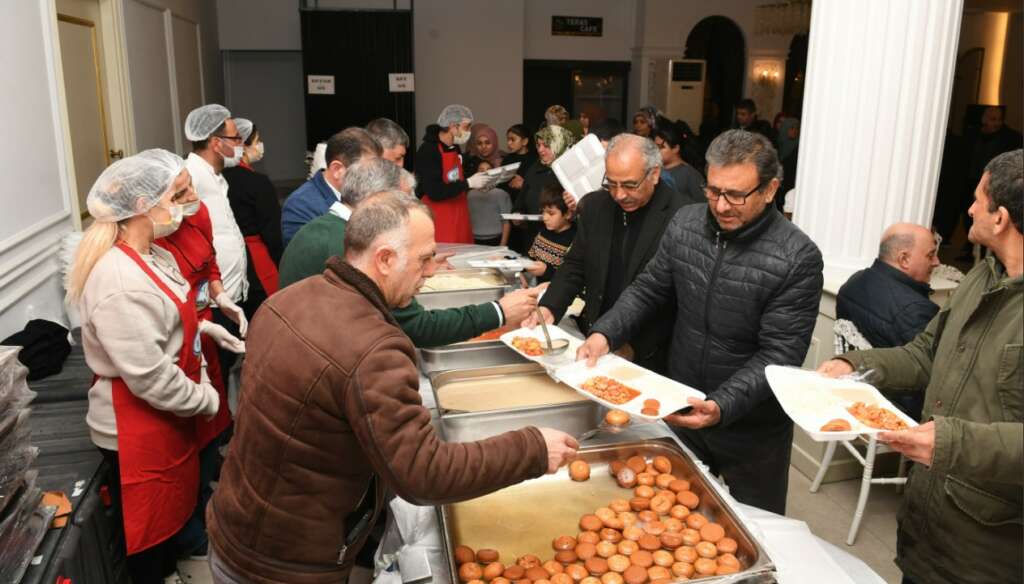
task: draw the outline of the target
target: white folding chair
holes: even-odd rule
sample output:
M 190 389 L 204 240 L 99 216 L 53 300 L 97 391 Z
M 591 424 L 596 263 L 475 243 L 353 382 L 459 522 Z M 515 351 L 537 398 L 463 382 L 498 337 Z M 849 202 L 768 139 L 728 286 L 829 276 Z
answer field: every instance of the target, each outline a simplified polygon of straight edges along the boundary
M 837 444 L 842 444 L 864 468 L 858 501 L 847 539 L 847 545 L 854 545 L 872 484 L 891 484 L 902 485 L 906 483 L 904 458 L 900 457 L 897 478 L 873 478 L 876 455 L 895 452 L 886 445 L 878 443 L 875 435 L 861 435 L 855 439 L 865 445 L 864 455 L 855 447 L 852 440 L 834 440 L 828 442 L 818 471 L 809 489 L 811 493 L 817 493 L 835 453 Z M 856 328 L 854 324 L 848 320 L 838 319 L 834 326 L 836 355 L 853 349 L 860 350 L 872 349 L 871 345 Z

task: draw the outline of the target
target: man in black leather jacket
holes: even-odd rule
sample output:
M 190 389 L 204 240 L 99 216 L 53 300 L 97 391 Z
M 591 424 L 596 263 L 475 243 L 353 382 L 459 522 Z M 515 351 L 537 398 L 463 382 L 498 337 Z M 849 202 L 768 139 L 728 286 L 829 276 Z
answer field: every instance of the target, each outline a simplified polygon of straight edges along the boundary
M 781 514 L 785 508 L 793 424 L 780 407 L 765 379 L 764 366 L 771 364 L 799 366 L 806 356 L 819 308 L 823 279 L 823 262 L 817 246 L 771 204 L 779 185 L 781 170 L 776 151 L 763 135 L 731 129 L 714 140 L 708 150 L 707 205 L 681 208 L 667 228 L 656 255 L 610 311 L 599 319 L 576 357 L 594 360 L 660 317 L 674 306 L 677 312 L 668 361 L 671 378 L 707 393 L 707 400 L 691 400 L 692 408 L 664 418 L 682 439 L 715 473 L 723 475 L 730 491 L 739 501 Z

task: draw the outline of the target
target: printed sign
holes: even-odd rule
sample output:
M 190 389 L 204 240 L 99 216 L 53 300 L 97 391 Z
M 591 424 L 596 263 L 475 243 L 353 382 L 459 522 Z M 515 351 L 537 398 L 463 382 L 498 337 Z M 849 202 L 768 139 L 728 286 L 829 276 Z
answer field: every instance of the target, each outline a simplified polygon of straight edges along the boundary
M 331 75 L 307 75 L 308 94 L 335 95 L 335 76 Z
M 603 18 L 599 17 L 559 16 L 552 16 L 552 35 L 557 36 L 577 36 L 600 37 L 603 35 Z
M 389 91 L 394 93 L 401 92 L 414 92 L 414 73 L 388 73 Z

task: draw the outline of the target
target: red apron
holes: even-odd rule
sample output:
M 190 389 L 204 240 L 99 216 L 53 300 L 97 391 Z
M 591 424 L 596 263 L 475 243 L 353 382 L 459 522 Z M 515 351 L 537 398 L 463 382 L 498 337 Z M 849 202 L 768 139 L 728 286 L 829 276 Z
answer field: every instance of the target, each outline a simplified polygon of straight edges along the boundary
M 196 309 L 199 320 L 212 321 L 212 311 L 210 304 L 209 281 L 219 279 L 219 271 L 214 274 L 215 250 L 213 246 L 212 226 L 205 204 L 201 204 L 199 212 L 194 215 L 185 217 L 179 229 L 167 237 L 156 240 L 156 244 L 167 250 L 173 255 L 180 270 L 190 285 L 189 300 Z M 202 353 L 207 363 L 207 373 L 211 383 L 218 392 L 221 404 L 228 405 L 228 398 L 221 373 L 217 344 L 212 338 L 200 334 Z M 198 448 L 202 448 L 231 425 L 231 415 L 228 407 L 221 407 L 211 421 L 204 416 L 193 417 L 197 432 Z
M 128 554 L 132 555 L 165 541 L 179 531 L 193 513 L 197 502 L 199 475 L 199 462 L 194 419 L 155 409 L 130 391 L 121 378 L 112 378 L 111 382 L 117 432 L 124 527 Z M 179 299 L 139 256 L 136 251 L 121 242 L 116 246 L 136 263 L 168 297 L 177 307 L 182 322 L 183 338 L 178 365 L 192 381 L 199 382 L 202 365 L 198 331 L 198 319 L 194 304 Z
M 447 243 L 467 243 L 472 244 L 474 242 L 468 204 L 468 197 L 465 191 L 455 197 L 441 201 L 434 201 L 428 196 L 424 196 L 421 201 L 433 211 L 435 229 L 435 241 Z M 445 185 L 464 179 L 460 156 L 457 150 L 446 151 L 442 144 L 438 144 L 442 162 L 442 180 Z

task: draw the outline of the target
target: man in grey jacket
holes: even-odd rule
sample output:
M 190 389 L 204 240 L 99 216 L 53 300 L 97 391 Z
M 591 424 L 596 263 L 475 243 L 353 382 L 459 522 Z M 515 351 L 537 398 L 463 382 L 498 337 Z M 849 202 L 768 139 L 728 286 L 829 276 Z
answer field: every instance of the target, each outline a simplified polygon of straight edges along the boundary
M 737 500 L 777 513 L 784 514 L 793 426 L 773 396 L 765 378 L 764 367 L 769 364 L 800 365 L 806 355 L 818 311 L 823 280 L 821 255 L 815 243 L 777 211 L 772 203 L 780 182 L 781 167 L 775 150 L 763 135 L 732 129 L 714 140 L 707 151 L 708 173 L 705 195 L 709 204 L 682 207 L 667 228 L 655 256 L 609 312 L 599 319 L 576 357 L 593 361 L 660 317 L 674 300 L 677 313 L 669 353 L 669 375 L 675 380 L 706 392 L 707 400 L 691 400 L 692 407 L 664 418 L 682 439 L 716 474 L 722 474 Z

